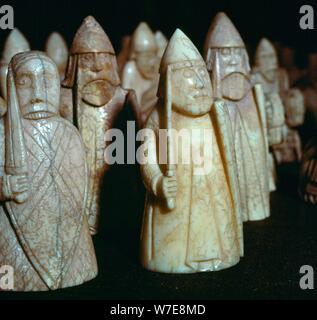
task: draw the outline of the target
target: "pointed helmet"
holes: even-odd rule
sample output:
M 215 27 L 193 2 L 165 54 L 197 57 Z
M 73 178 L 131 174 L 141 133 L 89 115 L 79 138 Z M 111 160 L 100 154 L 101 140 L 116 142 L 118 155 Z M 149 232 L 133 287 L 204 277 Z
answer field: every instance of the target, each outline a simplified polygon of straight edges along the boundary
M 245 45 L 238 31 L 227 15 L 223 12 L 219 12 L 216 16 L 212 22 L 207 34 L 205 42 L 204 50 L 206 55 L 209 48 L 213 49 L 214 48 L 237 47 L 244 48 Z
M 91 16 L 86 17 L 77 31 L 72 44 L 70 51 L 71 55 L 77 54 L 90 53 L 108 53 L 114 55 L 116 54 L 111 43 L 107 35 L 103 29 L 97 21 Z
M 18 53 L 28 51 L 30 50 L 30 46 L 29 43 L 23 34 L 16 28 L 10 32 L 5 42 L 2 58 L 3 63 L 4 63 L 8 64 L 13 56 Z
M 266 38 L 262 38 L 259 43 L 257 47 L 255 56 L 256 64 L 258 60 L 259 61 L 261 55 L 274 55 L 276 58 L 277 60 L 277 53 L 272 43 Z
M 134 59 L 136 53 L 142 52 L 157 51 L 157 46 L 155 37 L 152 31 L 149 27 L 146 22 L 141 22 L 133 33 L 131 43 L 131 59 Z
M 51 33 L 47 40 L 45 47 L 45 51 L 48 56 L 59 66 L 61 64 L 67 63 L 68 54 L 68 50 L 66 42 L 60 34 L 56 32 L 52 32 L 54 33 Z
M 173 69 L 177 68 L 186 67 L 186 66 L 190 67 L 196 64 L 200 64 L 205 65 L 204 61 L 202 57 L 197 49 L 192 42 L 180 29 L 176 29 L 169 42 L 162 58 L 160 68 L 160 74 L 165 73 L 165 72 L 169 65 Z
M 111 43 L 107 35 L 97 21 L 91 16 L 86 17 L 77 31 L 72 44 L 68 61 L 67 66 L 65 78 L 62 83 L 62 86 L 68 88 L 72 88 L 75 81 L 78 59 L 78 54 L 99 53 L 106 53 L 111 55 L 115 57 L 115 52 Z M 115 67 L 117 73 L 117 65 L 113 66 Z

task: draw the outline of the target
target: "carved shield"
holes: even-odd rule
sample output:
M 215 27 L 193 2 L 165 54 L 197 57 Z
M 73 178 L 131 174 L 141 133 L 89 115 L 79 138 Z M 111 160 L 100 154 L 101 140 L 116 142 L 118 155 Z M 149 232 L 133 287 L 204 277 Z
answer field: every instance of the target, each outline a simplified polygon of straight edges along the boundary
M 20 242 L 28 258 L 43 280 L 50 289 L 54 289 L 58 287 L 72 262 L 75 250 L 83 224 L 86 193 L 87 170 L 82 142 L 80 136 L 68 122 L 60 117 L 55 116 L 50 118 L 35 120 L 23 120 L 22 124 L 24 133 L 29 173 L 29 197 L 25 203 L 19 204 L 12 201 L 7 202 L 6 206 Z

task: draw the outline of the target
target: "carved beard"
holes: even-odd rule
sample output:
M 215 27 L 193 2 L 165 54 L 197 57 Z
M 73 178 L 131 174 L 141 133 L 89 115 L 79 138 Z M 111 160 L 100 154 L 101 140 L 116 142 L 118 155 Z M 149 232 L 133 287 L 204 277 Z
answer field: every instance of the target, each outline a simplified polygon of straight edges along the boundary
M 225 76 L 222 80 L 222 96 L 227 99 L 235 101 L 238 101 L 244 98 L 250 90 L 251 86 L 251 84 L 249 78 L 244 74 L 239 72 L 235 72 Z
M 115 93 L 116 87 L 112 85 L 112 84 L 105 80 L 95 80 L 91 82 L 90 82 L 83 87 L 82 92 L 82 100 L 86 103 L 92 106 L 96 107 L 100 107 L 105 105 L 111 100 Z

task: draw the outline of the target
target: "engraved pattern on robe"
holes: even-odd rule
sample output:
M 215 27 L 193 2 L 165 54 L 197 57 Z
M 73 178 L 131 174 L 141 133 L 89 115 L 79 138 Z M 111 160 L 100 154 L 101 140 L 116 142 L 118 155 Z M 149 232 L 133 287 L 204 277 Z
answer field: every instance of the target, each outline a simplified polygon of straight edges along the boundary
M 142 262 L 143 266 L 153 271 L 169 273 L 190 273 L 202 271 L 216 271 L 235 265 L 243 254 L 243 238 L 240 218 L 231 195 L 236 190 L 230 190 L 228 180 L 217 142 L 216 134 L 209 114 L 194 118 L 185 116 L 173 111 L 173 128 L 179 130 L 183 128 L 190 129 L 211 129 L 212 137 L 206 140 L 202 135 L 200 141 L 191 142 L 190 147 L 196 148 L 195 152 L 203 153 L 202 146 L 208 142 L 207 149 L 211 150 L 210 158 L 206 159 L 211 161 L 211 172 L 204 175 L 193 175 L 194 165 L 192 161 L 188 164 L 181 164 L 180 158 L 175 173 L 177 177 L 178 189 L 174 211 L 168 212 L 162 205 L 162 199 L 158 199 L 149 190 L 146 199 L 141 239 L 142 253 Z M 148 190 L 153 182 L 164 172 L 162 167 L 158 164 L 158 129 L 163 127 L 160 115 L 156 108 L 149 118 L 146 127 L 153 129 L 157 137 L 149 140 L 149 147 L 148 154 L 155 163 L 143 165 L 141 167 L 144 182 Z
M 95 277 L 97 273 L 97 264 L 86 218 L 84 211 L 86 195 L 87 175 L 84 152 L 81 139 L 77 131 L 65 120 L 59 117 L 52 117 L 48 119 L 36 120 L 22 120 L 27 153 L 29 182 L 29 196 L 26 203 L 18 204 L 12 201 L 5 202 L 5 206 L 1 207 L 0 216 L 1 227 L 0 238 L 0 265 L 6 264 L 14 266 L 15 290 L 38 291 L 62 288 L 81 284 Z M 0 151 L 4 153 L 4 140 Z

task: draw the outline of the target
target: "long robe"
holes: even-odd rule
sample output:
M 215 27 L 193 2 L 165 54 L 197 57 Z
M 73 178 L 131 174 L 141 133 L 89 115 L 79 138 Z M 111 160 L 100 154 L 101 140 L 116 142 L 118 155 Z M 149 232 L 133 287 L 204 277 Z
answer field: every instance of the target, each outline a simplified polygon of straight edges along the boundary
M 29 184 L 29 196 L 26 202 L 19 204 L 13 201 L 5 201 L 0 208 L 0 265 L 9 265 L 14 267 L 14 282 L 16 291 L 44 291 L 78 285 L 94 278 L 97 274 L 97 263 L 85 213 L 84 214 L 87 189 L 87 169 L 82 141 L 77 131 L 68 121 L 56 116 L 39 120 L 22 120 L 27 156 Z M 1 177 L 4 172 L 4 138 L 3 122 L 1 119 Z
M 118 87 L 114 95 L 107 105 L 99 107 L 90 106 L 81 100 L 80 90 L 77 91 L 76 116 L 78 128 L 83 140 L 85 148 L 89 174 L 88 189 L 88 194 L 86 211 L 91 232 L 93 234 L 97 233 L 99 224 L 100 208 L 100 195 L 104 174 L 109 167 L 105 161 L 104 155 L 106 146 L 105 139 L 105 132 L 113 127 L 113 125 L 118 115 L 122 110 L 130 107 L 136 121 L 136 126 L 139 127 L 138 112 L 135 106 L 134 97 L 134 93 Z
M 189 163 L 182 164 L 182 152 L 178 153 L 179 157 L 175 172 L 177 179 L 178 188 L 174 209 L 170 212 L 165 208 L 164 201 L 151 192 L 158 178 L 164 174 L 164 166 L 159 165 L 159 128 L 164 128 L 164 124 L 161 106 L 157 106 L 148 119 L 146 127 L 153 130 L 156 134 L 147 139 L 149 160 L 147 164 L 141 166 L 142 175 L 147 191 L 141 240 L 141 258 L 143 266 L 152 271 L 168 273 L 189 273 L 220 270 L 235 265 L 243 254 L 243 246 L 242 223 L 240 208 L 239 190 L 236 178 L 236 171 L 229 118 L 223 105 L 213 106 L 211 112 L 198 117 L 186 116 L 174 111 L 172 113 L 172 123 L 173 129 L 180 130 L 184 128 L 189 129 L 210 130 L 211 134 L 207 139 L 203 134 L 190 141 L 188 148 L 194 150 L 194 154 L 203 154 L 203 147 L 210 151 L 204 159 L 211 164 L 211 170 L 202 175 L 193 174 L 196 166 L 191 158 Z
M 264 97 L 260 86 L 256 85 L 242 100 L 235 102 L 227 100 L 234 137 L 235 153 L 237 163 L 243 221 L 253 221 L 265 219 L 270 216 L 269 197 L 269 180 L 268 157 L 268 146 L 266 128 L 266 122 L 264 106 Z

